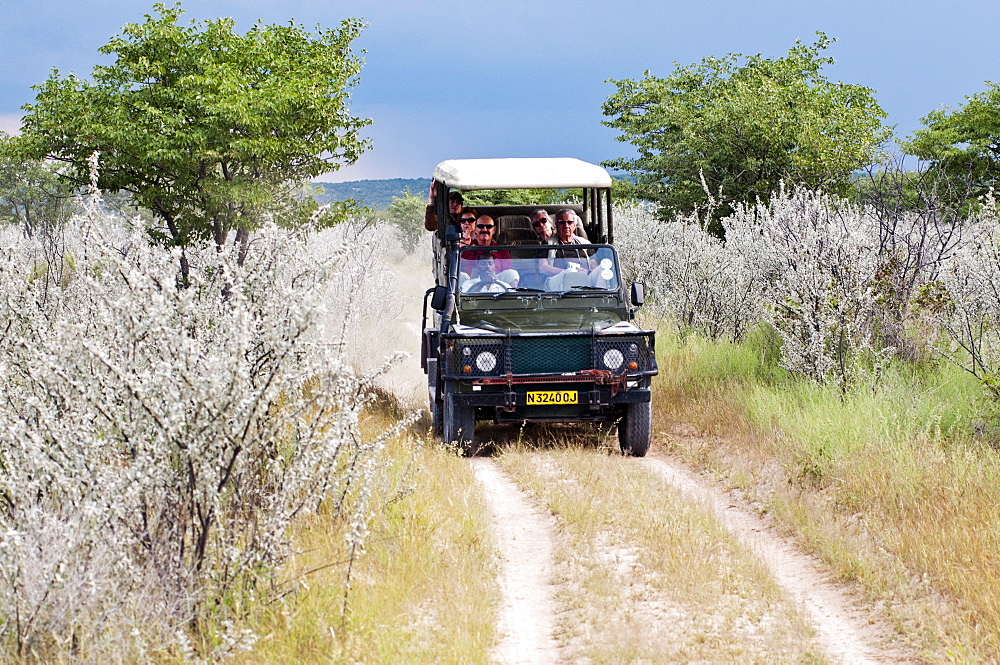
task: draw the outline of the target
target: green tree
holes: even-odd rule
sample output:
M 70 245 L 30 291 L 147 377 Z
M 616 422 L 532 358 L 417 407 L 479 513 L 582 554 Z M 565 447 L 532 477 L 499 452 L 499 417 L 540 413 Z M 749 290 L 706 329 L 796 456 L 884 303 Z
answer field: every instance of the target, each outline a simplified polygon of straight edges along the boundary
M 12 144 L 11 138 L 0 132 L 0 223 L 16 224 L 21 226 L 26 237 L 32 237 L 40 230 L 51 230 L 59 227 L 68 220 L 73 210 L 72 202 L 74 191 L 58 178 L 52 166 L 38 161 L 23 161 L 11 150 Z
M 579 199 L 583 197 L 581 189 L 566 190 L 544 189 L 535 189 L 533 190 L 474 190 L 464 193 L 464 206 L 469 207 L 511 205 L 533 205 L 556 204 L 568 201 L 575 197 Z
M 212 238 L 220 248 L 235 228 L 237 241 L 244 245 L 251 231 L 269 215 L 292 225 L 308 217 L 316 202 L 299 194 L 301 181 L 354 162 L 369 144 L 358 132 L 371 121 L 351 117 L 348 108 L 349 94 L 362 65 L 349 48 L 363 26 L 355 19 L 344 20 L 338 29 L 317 29 L 315 35 L 294 24 L 268 26 L 257 23 L 243 35 L 234 32 L 234 20 L 226 18 L 180 26 L 181 7 L 156 4 L 143 23 L 128 24 L 99 52 L 114 57 L 113 64 L 95 67 L 91 82 L 53 72 L 45 83 L 36 87 L 36 102 L 28 105 L 18 146 L 24 158 L 46 158 L 65 163 L 65 176 L 80 185 L 90 181 L 90 155 L 99 154 L 99 187 L 106 192 L 129 192 L 137 204 L 154 212 L 167 227 L 155 236 L 162 242 L 183 247 L 193 239 Z M 336 206 L 331 222 L 345 215 L 350 205 Z
M 400 196 L 395 196 L 384 212 L 379 213 L 378 217 L 385 222 L 395 225 L 399 230 L 404 248 L 407 253 L 413 252 L 421 239 L 427 235 L 424 226 L 425 209 L 427 204 L 426 197 L 414 195 L 408 190 Z
M 885 114 L 873 97 L 873 91 L 863 86 L 829 82 L 820 70 L 834 60 L 820 55 L 832 41 L 819 32 L 817 42 L 809 47 L 797 41 L 784 57 L 775 59 L 731 54 L 723 58 L 709 57 L 694 65 L 679 66 L 665 79 L 646 72 L 641 80 L 610 80 L 618 89 L 603 106 L 603 114 L 611 118 L 602 123 L 622 132 L 618 140 L 633 144 L 639 157 L 610 160 L 603 165 L 631 173 L 634 180 L 625 193 L 658 203 L 663 216 L 708 206 L 707 189 L 715 200 L 714 219 L 727 215 L 738 202 L 752 202 L 758 197 L 766 201 L 782 181 L 834 192 L 847 191 L 853 171 L 874 162 L 891 132 L 880 125 Z
M 1000 85 L 987 81 L 987 90 L 966 98 L 966 103 L 956 110 L 948 111 L 941 109 L 933 111 L 921 120 L 925 127 L 917 130 L 909 140 L 901 143 L 906 152 L 929 162 L 931 171 L 941 175 L 968 198 L 982 194 L 995 187 L 1000 179 Z

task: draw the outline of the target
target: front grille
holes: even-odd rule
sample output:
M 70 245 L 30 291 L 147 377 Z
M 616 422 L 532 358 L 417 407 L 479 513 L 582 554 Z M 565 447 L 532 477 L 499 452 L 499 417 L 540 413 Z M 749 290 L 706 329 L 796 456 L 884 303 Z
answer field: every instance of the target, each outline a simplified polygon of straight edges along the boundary
M 519 337 L 511 339 L 511 367 L 514 374 L 530 374 L 570 372 L 593 368 L 591 340 L 589 336 L 570 337 Z
M 637 336 L 591 335 L 559 336 L 546 336 L 454 338 L 446 343 L 444 375 L 471 378 L 496 377 L 508 374 L 519 375 L 560 374 L 594 369 L 611 371 L 616 374 L 633 371 L 646 372 L 656 370 L 651 338 Z

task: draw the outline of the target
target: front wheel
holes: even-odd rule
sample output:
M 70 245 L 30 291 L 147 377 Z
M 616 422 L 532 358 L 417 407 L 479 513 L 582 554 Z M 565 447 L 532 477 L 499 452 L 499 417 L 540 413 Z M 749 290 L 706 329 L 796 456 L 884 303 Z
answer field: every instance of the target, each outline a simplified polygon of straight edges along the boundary
M 474 407 L 461 405 L 455 402 L 455 393 L 445 390 L 442 418 L 443 432 L 443 441 L 447 444 L 455 443 L 465 456 L 475 456 L 478 452 L 478 446 L 475 440 L 474 430 L 475 420 L 475 412 Z
M 618 425 L 618 433 L 621 450 L 623 454 L 638 457 L 644 457 L 648 451 L 651 439 L 652 402 L 643 402 L 627 404 Z
M 442 435 L 442 418 L 443 404 L 438 392 L 437 358 L 427 358 L 428 392 L 431 419 L 432 423 L 432 430 L 435 435 Z
M 443 408 L 440 402 L 436 400 L 432 400 L 430 403 L 430 410 L 432 430 L 435 435 L 440 435 L 443 433 L 442 412 Z

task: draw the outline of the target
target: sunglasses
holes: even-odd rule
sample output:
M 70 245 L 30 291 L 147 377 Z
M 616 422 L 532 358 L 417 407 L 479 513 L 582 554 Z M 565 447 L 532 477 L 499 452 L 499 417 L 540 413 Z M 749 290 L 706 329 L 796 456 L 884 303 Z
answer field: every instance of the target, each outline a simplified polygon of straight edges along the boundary
M 475 226 L 479 229 L 490 229 L 494 228 L 494 225 L 478 224 Z
M 475 218 L 463 218 L 460 220 L 463 224 L 475 222 Z
M 556 224 L 569 224 L 574 223 L 574 220 L 558 220 L 557 219 Z
M 532 221 L 531 224 L 533 227 L 536 226 L 546 225 L 546 220 L 535 220 L 537 221 Z

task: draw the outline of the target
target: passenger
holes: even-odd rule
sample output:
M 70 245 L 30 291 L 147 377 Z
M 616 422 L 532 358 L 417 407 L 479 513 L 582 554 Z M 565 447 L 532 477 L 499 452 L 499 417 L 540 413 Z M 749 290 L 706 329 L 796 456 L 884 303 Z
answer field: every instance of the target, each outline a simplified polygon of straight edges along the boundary
M 479 215 L 475 208 L 463 209 L 460 213 L 459 218 L 462 235 L 460 242 L 460 246 L 464 247 L 473 245 L 475 225 L 476 220 Z
M 512 269 L 510 255 L 507 250 L 500 250 L 492 251 L 480 249 L 468 249 L 462 252 L 460 271 L 470 275 L 475 268 L 474 262 L 485 256 L 492 256 L 495 260 L 495 267 L 499 272 L 498 277 L 503 281 L 515 287 L 519 279 L 519 274 Z M 494 237 L 496 225 L 491 216 L 483 215 L 476 220 L 473 236 L 473 247 L 477 248 L 497 245 Z
M 563 283 L 564 273 L 568 270 L 590 272 L 589 260 L 584 252 L 573 250 L 551 250 L 548 257 L 539 260 L 539 272 L 548 276 L 547 289 L 553 291 L 564 291 Z M 590 244 L 584 239 L 574 233 L 578 223 L 578 218 L 575 212 L 569 209 L 562 209 L 556 215 L 556 235 L 547 239 L 547 244 L 554 245 Z
M 547 211 L 543 209 L 538 209 L 531 214 L 531 223 L 532 229 L 538 238 L 540 243 L 546 244 L 550 238 L 554 235 L 554 227 Z
M 570 209 L 562 209 L 556 215 L 556 235 L 549 239 L 549 244 L 590 244 L 584 238 L 574 234 L 580 220 L 574 211 Z
M 434 206 L 436 190 L 436 181 L 432 180 L 428 199 L 428 203 L 425 209 L 425 229 L 429 231 L 436 231 L 438 228 L 438 221 Z M 450 192 L 448 196 L 449 212 L 452 224 L 458 225 L 460 216 L 463 209 L 464 198 L 460 191 L 455 190 Z
M 536 289 L 544 290 L 548 276 L 539 272 L 539 268 L 546 260 L 536 253 L 531 253 L 530 258 L 514 259 L 513 261 L 517 267 L 520 279 L 519 286 Z M 548 212 L 544 209 L 537 209 L 529 215 L 531 227 L 535 237 L 535 241 L 539 244 L 547 244 L 548 240 L 554 233 L 554 227 Z
M 465 293 L 501 293 L 510 289 L 511 285 L 500 278 L 496 271 L 496 263 L 492 255 L 487 254 L 477 260 L 471 279 L 463 283 L 461 289 Z

